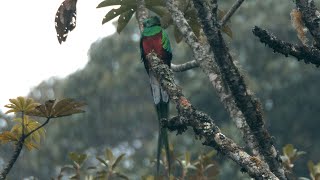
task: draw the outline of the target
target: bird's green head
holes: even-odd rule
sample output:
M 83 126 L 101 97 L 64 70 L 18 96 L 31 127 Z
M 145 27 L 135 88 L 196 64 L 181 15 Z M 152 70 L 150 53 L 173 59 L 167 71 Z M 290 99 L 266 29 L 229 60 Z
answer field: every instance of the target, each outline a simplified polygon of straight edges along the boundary
M 143 21 L 143 26 L 146 28 L 156 26 L 161 26 L 161 25 L 159 17 L 155 16 L 151 16 L 153 17 L 148 18 Z

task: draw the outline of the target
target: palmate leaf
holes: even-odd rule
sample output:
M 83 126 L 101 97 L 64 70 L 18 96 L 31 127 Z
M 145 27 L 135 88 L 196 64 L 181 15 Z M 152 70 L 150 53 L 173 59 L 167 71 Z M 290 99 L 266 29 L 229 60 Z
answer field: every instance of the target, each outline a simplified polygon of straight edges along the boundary
M 54 118 L 72 115 L 73 114 L 82 113 L 85 111 L 81 109 L 81 108 L 86 105 L 84 102 L 78 102 L 72 99 L 68 98 L 67 99 L 63 99 L 57 102 L 55 101 L 57 100 L 50 100 L 45 102 L 45 104 L 40 105 L 35 108 L 34 110 L 27 113 L 28 115 L 35 116 L 50 118 Z
M 19 138 L 17 135 L 9 131 L 5 131 L 0 134 L 0 139 L 1 143 L 6 144 L 4 143 L 13 142 L 17 142 Z
M 40 128 L 25 139 L 25 142 L 28 142 L 36 144 L 32 146 L 36 146 L 41 143 L 41 139 L 45 138 L 45 130 L 44 128 Z M 25 132 L 24 133 L 25 135 L 42 125 L 40 123 L 34 120 L 29 118 L 28 116 L 24 116 L 24 128 Z M 22 131 L 22 120 L 21 118 L 17 118 L 13 120 L 19 123 L 15 124 L 11 130 L 11 132 L 18 135 L 18 137 L 21 137 Z
M 135 11 L 134 9 L 130 9 L 130 10 L 123 13 L 119 16 L 117 28 L 117 33 L 119 33 L 120 35 L 120 33 L 125 27 L 129 22 Z
M 24 112 L 26 113 L 31 111 L 40 104 L 35 102 L 34 101 L 34 100 L 30 98 L 27 98 L 20 96 L 15 99 L 10 99 L 8 100 L 12 103 L 5 105 L 5 107 L 11 109 L 7 111 L 6 114 L 13 112 L 15 113 L 20 112 Z

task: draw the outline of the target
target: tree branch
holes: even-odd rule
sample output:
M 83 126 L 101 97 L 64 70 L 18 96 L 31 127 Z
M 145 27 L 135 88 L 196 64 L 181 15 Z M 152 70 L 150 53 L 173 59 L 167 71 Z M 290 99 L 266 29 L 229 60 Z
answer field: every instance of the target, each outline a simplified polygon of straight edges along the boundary
M 143 30 L 143 20 L 147 18 L 148 16 L 148 11 L 145 6 L 145 1 L 143 0 L 136 0 L 137 2 L 136 18 L 138 22 L 140 30 L 141 33 Z
M 199 67 L 199 65 L 197 61 L 195 60 L 194 60 L 181 64 L 177 64 L 179 65 L 173 64 L 171 62 L 171 69 L 175 72 L 181 72 L 186 71 L 190 69 L 194 69 L 193 68 Z
M 5 180 L 6 178 L 6 177 L 15 163 L 19 156 L 23 147 L 24 141 L 25 139 L 22 135 L 19 140 L 15 146 L 15 149 L 13 154 L 10 160 L 3 170 L 1 171 L 0 176 L 0 180 Z
M 318 68 L 320 65 L 320 52 L 317 48 L 304 46 L 304 45 L 300 46 L 296 45 L 280 40 L 275 36 L 268 32 L 268 31 L 255 26 L 253 30 L 253 34 L 259 38 L 261 42 L 266 44 L 276 52 L 280 53 L 286 56 L 290 55 L 296 57 L 298 61 L 303 59 L 306 64 L 311 63 L 317 66 Z
M 220 27 L 223 27 L 229 20 L 236 11 L 241 5 L 244 1 L 245 0 L 237 0 L 232 6 L 225 16 L 221 19 L 220 24 L 219 22 Z
M 250 130 L 247 124 L 241 111 L 237 107 L 233 99 L 228 91 L 228 87 L 224 85 L 221 76 L 220 72 L 218 68 L 214 62 L 213 56 L 211 52 L 209 52 L 210 46 L 206 43 L 201 44 L 193 32 L 191 28 L 186 20 L 183 15 L 183 14 L 177 7 L 173 0 L 167 0 L 166 5 L 171 14 L 172 18 L 189 46 L 190 46 L 194 54 L 196 60 L 199 64 L 199 66 L 208 77 L 211 83 L 219 96 L 221 101 L 229 112 L 232 119 L 240 130 L 247 145 L 248 145 L 255 155 L 258 155 L 257 150 L 258 143 L 250 132 Z
M 215 124 L 213 120 L 206 114 L 202 112 L 195 109 L 186 98 L 183 94 L 181 89 L 175 83 L 173 77 L 173 73 L 167 65 L 163 64 L 163 61 L 157 57 L 156 53 L 150 53 L 147 57 L 150 64 L 150 67 L 161 84 L 161 85 L 168 93 L 170 97 L 176 105 L 179 115 L 179 117 L 169 121 L 168 122 L 164 121 L 163 124 L 171 130 L 176 130 L 180 133 L 184 132 L 188 126 L 192 127 L 195 133 L 200 139 L 204 139 L 203 144 L 209 146 L 213 147 L 223 154 L 231 159 L 241 166 L 250 176 L 256 179 L 267 179 L 274 180 L 278 179 L 264 165 L 259 159 L 251 156 L 244 151 L 235 143 L 230 139 L 221 133 L 219 128 Z
M 0 180 L 5 180 L 7 175 L 10 171 L 18 158 L 20 154 L 24 144 L 26 138 L 27 138 L 36 131 L 43 127 L 49 122 L 50 118 L 46 118 L 48 119 L 42 124 L 28 133 L 26 134 L 23 133 L 22 134 L 15 146 L 15 149 L 13 154 L 10 160 L 4 169 L 1 171 L 0 176 Z M 24 112 L 22 112 L 22 123 L 24 123 Z M 24 125 L 22 125 L 22 132 L 24 131 Z
M 296 0 L 296 5 L 298 9 L 302 14 L 302 18 L 306 26 L 309 30 L 311 34 L 314 38 L 316 43 L 315 45 L 319 50 L 320 48 L 320 14 L 315 5 L 314 0 Z
M 247 87 L 243 78 L 238 69 L 233 62 L 232 56 L 230 55 L 229 50 L 225 43 L 219 28 L 217 17 L 217 0 L 212 0 L 214 5 L 211 13 L 207 6 L 201 1 L 193 0 L 196 9 L 204 31 L 206 35 L 221 73 L 223 77 L 226 81 L 235 100 L 237 106 L 242 112 L 248 125 L 249 125 L 251 131 L 257 140 L 259 144 L 259 152 L 264 158 L 268 164 L 271 171 L 280 179 L 287 179 L 284 172 L 279 155 L 273 145 L 273 142 L 270 135 L 264 126 L 262 114 L 261 104 L 257 99 L 250 95 Z

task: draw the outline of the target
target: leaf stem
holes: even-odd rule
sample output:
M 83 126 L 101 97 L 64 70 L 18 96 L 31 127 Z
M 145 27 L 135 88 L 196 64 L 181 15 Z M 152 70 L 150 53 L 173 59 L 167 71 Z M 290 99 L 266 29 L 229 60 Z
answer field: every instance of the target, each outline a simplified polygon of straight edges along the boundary
M 36 128 L 34 129 L 24 136 L 25 139 L 33 133 L 39 129 L 43 127 L 47 124 L 48 124 L 51 118 L 49 117 L 48 117 L 45 122 Z

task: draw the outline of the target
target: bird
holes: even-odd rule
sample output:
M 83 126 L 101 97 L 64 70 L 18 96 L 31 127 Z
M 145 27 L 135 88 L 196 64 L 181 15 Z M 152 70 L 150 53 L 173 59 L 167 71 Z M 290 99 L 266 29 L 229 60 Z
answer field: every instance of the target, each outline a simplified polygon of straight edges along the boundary
M 144 64 L 146 71 L 149 76 L 150 85 L 154 103 L 159 123 L 159 131 L 157 153 L 157 173 L 159 176 L 160 160 L 161 151 L 164 145 L 170 175 L 171 161 L 169 147 L 168 133 L 166 128 L 161 127 L 161 120 L 164 118 L 168 119 L 169 111 L 169 96 L 167 92 L 162 88 L 160 83 L 154 75 L 150 68 L 150 64 L 147 59 L 147 55 L 152 52 L 156 53 L 159 58 L 163 61 L 163 63 L 171 67 L 172 53 L 169 37 L 165 30 L 161 27 L 161 23 L 159 17 L 155 16 L 149 17 L 151 18 L 146 18 L 143 22 L 143 30 L 141 34 L 140 42 L 141 58 Z

